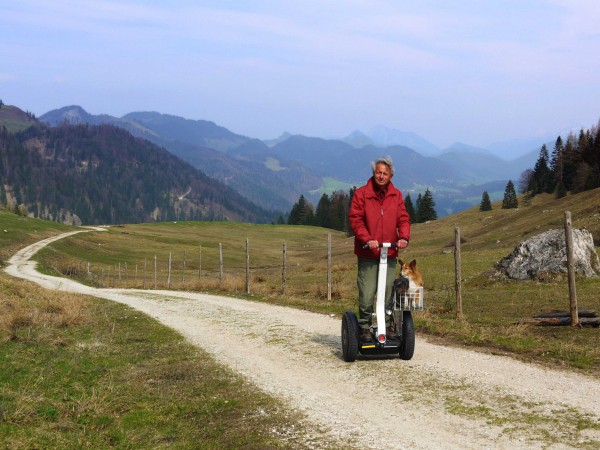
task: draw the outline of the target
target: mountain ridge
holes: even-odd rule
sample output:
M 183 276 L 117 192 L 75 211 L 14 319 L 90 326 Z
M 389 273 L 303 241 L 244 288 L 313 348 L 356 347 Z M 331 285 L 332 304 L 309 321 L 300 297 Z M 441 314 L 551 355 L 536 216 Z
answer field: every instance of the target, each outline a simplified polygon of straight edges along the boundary
M 391 154 L 398 168 L 395 182 L 403 191 L 416 193 L 429 187 L 434 194 L 443 215 L 474 204 L 479 200 L 467 195 L 461 191 L 474 185 L 500 181 L 506 183 L 510 178 L 516 182 L 525 169 L 532 167 L 537 157 L 537 150 L 513 163 L 503 161 L 483 149 L 469 147 L 467 152 L 464 144 L 454 146 L 447 151 L 435 150 L 433 144 L 425 142 L 431 152 L 438 151 L 438 156 L 426 156 L 405 145 L 376 146 L 371 138 L 358 130 L 347 139 L 328 139 L 298 135 L 284 134 L 277 139 L 265 142 L 234 133 L 209 121 L 196 121 L 154 112 L 128 113 L 120 119 L 104 115 L 94 116 L 94 120 L 103 120 L 128 129 L 132 134 L 151 140 L 211 176 L 217 177 L 255 203 L 265 208 L 287 210 L 301 194 L 315 203 L 322 192 L 327 192 L 327 177 L 346 185 L 361 185 L 370 177 L 369 162 L 382 155 Z M 395 139 L 408 138 L 420 139 L 414 134 L 380 127 L 373 129 L 380 134 L 379 142 L 391 142 Z M 53 125 L 66 118 L 64 111 L 55 110 L 39 118 Z M 487 156 L 468 157 L 473 153 L 479 153 Z M 358 140 L 368 144 L 356 147 Z
M 265 223 L 274 221 L 275 212 L 260 208 L 229 187 L 211 178 L 166 150 L 145 139 L 135 137 L 123 128 L 108 124 L 94 125 L 89 124 L 49 126 L 37 122 L 16 134 L 0 126 L 0 172 L 3 182 L 0 188 L 0 201 L 26 211 L 36 217 L 73 224 L 111 224 L 174 220 L 225 220 Z

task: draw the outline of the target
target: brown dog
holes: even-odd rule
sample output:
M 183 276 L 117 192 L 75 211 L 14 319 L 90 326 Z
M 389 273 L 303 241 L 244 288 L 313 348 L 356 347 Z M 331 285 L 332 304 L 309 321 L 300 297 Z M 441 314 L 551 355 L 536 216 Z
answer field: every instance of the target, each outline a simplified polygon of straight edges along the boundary
M 415 259 L 409 262 L 404 262 L 401 260 L 399 260 L 400 268 L 400 274 L 405 277 L 409 280 L 409 301 L 413 307 L 420 304 L 420 291 L 415 288 L 423 287 L 423 278 L 421 272 L 417 268 L 417 263 Z

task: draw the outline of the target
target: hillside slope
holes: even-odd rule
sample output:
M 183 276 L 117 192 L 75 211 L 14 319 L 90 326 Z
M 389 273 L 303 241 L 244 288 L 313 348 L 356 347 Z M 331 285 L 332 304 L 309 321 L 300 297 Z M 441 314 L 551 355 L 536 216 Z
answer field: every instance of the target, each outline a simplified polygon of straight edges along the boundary
M 2 104 L 0 107 L 0 128 L 5 127 L 8 132 L 17 132 L 22 131 L 36 124 L 38 122 L 32 114 L 21 110 L 21 109 L 11 105 L 6 105 Z
M 210 176 L 229 186 L 254 203 L 264 208 L 285 211 L 304 193 L 318 188 L 321 184 L 321 177 L 313 173 L 304 165 L 281 158 L 275 158 L 264 143 L 258 140 L 236 134 L 212 122 L 203 120 L 192 120 L 156 112 L 134 112 L 119 118 L 106 115 L 91 115 L 79 106 L 74 105 L 51 111 L 41 116 L 40 120 L 52 126 L 57 126 L 65 122 L 73 124 L 110 124 L 125 129 L 133 135 L 146 139 L 165 149 Z
M 19 134 L 13 134 L 4 130 L 0 132 L 0 172 L 3 182 L 0 188 L 0 202 L 11 205 L 23 204 L 27 211 L 37 217 L 66 223 L 107 224 L 173 220 L 227 220 L 247 222 L 270 222 L 275 214 L 255 205 L 227 186 L 210 178 L 165 150 L 145 140 L 134 137 L 124 130 L 113 126 L 66 125 L 50 128 L 39 124 Z

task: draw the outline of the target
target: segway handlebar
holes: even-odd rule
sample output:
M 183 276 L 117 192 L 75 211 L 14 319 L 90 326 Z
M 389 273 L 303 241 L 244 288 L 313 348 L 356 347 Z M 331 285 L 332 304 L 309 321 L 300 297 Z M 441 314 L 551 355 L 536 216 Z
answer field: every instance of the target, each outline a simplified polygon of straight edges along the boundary
M 397 243 L 379 243 L 378 247 L 381 248 L 385 247 L 388 248 L 396 248 L 398 247 Z M 362 248 L 364 249 L 368 249 L 369 247 L 368 243 L 365 243 Z

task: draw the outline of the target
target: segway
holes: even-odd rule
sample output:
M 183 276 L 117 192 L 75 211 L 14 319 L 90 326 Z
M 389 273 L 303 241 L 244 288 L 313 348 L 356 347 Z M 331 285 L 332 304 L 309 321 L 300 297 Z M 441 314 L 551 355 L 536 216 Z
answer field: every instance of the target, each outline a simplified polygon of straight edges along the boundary
M 385 311 L 387 267 L 387 259 L 388 249 L 396 247 L 396 243 L 381 243 L 380 248 L 380 254 L 376 302 L 374 315 L 377 325 L 370 327 L 371 341 L 364 341 L 360 339 L 360 329 L 356 315 L 353 310 L 345 312 L 342 321 L 341 333 L 343 358 L 346 362 L 354 362 L 359 355 L 391 355 L 398 354 L 401 359 L 409 360 L 414 356 L 415 342 L 415 332 L 412 311 L 423 309 L 423 287 L 409 287 L 409 280 L 401 275 L 394 282 L 393 292 L 389 293 L 393 298 L 391 310 Z M 394 329 L 398 337 L 386 337 L 386 316 L 391 316 Z

